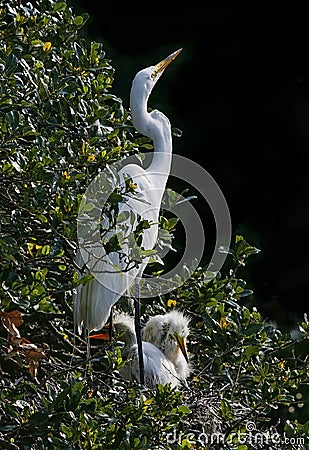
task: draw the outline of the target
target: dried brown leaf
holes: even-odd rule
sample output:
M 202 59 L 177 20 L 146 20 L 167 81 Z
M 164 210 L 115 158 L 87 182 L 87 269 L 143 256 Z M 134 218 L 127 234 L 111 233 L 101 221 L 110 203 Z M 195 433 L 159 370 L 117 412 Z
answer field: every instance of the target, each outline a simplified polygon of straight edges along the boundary
M 8 331 L 9 335 L 19 338 L 20 338 L 20 333 L 18 329 L 19 326 L 23 324 L 24 321 L 23 321 L 21 313 L 17 310 L 13 310 L 15 311 L 6 312 L 2 311 L 1 310 L 0 315 L 4 328 Z

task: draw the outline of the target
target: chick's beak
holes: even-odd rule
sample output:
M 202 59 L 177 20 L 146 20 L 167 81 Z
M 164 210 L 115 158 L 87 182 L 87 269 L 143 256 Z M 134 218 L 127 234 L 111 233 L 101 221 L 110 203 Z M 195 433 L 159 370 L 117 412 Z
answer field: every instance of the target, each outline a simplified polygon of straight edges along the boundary
M 189 363 L 189 358 L 187 353 L 186 344 L 184 339 L 178 336 L 177 335 L 176 339 L 182 353 L 187 363 Z
M 177 50 L 171 54 L 166 58 L 155 65 L 152 74 L 152 78 L 158 77 L 157 76 L 157 75 L 162 73 L 168 66 L 179 54 L 182 50 L 182 48 Z
M 105 332 L 107 333 L 103 333 L 94 335 L 89 335 L 88 338 L 95 339 L 100 339 L 108 341 L 110 340 L 110 336 L 108 332 Z
M 93 335 L 89 335 L 88 338 L 95 339 L 101 339 L 106 341 L 110 341 L 111 337 L 110 329 L 110 325 L 108 322 L 103 328 L 103 333 Z

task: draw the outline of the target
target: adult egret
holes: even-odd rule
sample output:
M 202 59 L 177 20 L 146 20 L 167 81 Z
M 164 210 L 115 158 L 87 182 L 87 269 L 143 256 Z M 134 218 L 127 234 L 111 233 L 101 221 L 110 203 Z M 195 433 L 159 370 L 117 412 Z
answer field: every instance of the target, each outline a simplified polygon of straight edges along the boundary
M 148 342 L 142 342 L 142 346 L 144 365 L 144 380 L 147 387 L 152 388 L 159 384 L 164 385 L 170 383 L 172 387 L 176 387 L 180 383 L 174 364 L 163 354 L 161 350 L 154 345 Z M 120 314 L 114 319 L 114 324 L 119 340 L 124 342 L 124 347 L 122 351 L 122 356 L 126 363 L 120 370 L 120 375 L 125 379 L 129 381 L 136 380 L 140 383 L 140 376 L 139 357 L 133 317 L 126 314 Z M 90 336 L 89 338 L 108 339 L 108 334 L 99 334 Z
M 143 330 L 143 340 L 152 344 L 162 351 L 166 358 L 174 364 L 178 378 L 182 380 L 186 379 L 190 372 L 190 366 L 186 346 L 186 340 L 189 334 L 189 320 L 181 311 L 174 310 L 163 315 L 157 315 L 149 319 Z
M 137 131 L 153 140 L 154 150 L 152 161 L 146 170 L 136 164 L 128 164 L 120 172 L 120 177 L 129 177 L 137 187 L 135 191 L 138 196 L 132 196 L 127 202 L 119 204 L 119 214 L 126 211 L 134 213 L 151 224 L 150 228 L 143 231 L 141 246 L 146 250 L 153 249 L 157 240 L 159 215 L 160 207 L 170 170 L 172 154 L 172 137 L 170 121 L 159 110 L 147 111 L 147 102 L 153 88 L 168 65 L 177 57 L 181 50 L 179 49 L 157 64 L 144 69 L 137 73 L 133 81 L 130 96 L 130 106 L 133 123 Z M 139 266 L 127 270 L 127 265 L 117 252 L 112 252 L 106 255 L 106 260 L 100 261 L 100 271 L 103 275 L 99 281 L 96 277 L 88 284 L 78 286 L 74 301 L 74 320 L 80 333 L 83 326 L 86 330 L 86 335 L 92 331 L 101 329 L 109 318 L 112 306 L 140 279 L 148 262 L 147 258 L 143 259 Z M 137 341 L 141 355 L 141 342 L 139 322 L 139 303 L 135 297 L 135 313 Z M 104 282 L 104 272 L 111 269 L 111 262 L 121 270 L 115 270 L 113 274 L 108 276 L 108 282 Z M 86 264 L 79 251 L 76 260 L 79 267 L 84 268 Z M 129 233 L 134 233 L 134 227 L 127 218 L 127 228 Z M 142 357 L 140 359 L 141 383 L 143 383 Z

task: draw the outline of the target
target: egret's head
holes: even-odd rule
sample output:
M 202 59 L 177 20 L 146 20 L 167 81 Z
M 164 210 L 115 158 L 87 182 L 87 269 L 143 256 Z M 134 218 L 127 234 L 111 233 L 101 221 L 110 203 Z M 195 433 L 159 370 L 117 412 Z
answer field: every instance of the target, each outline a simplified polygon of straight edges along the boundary
M 158 63 L 154 66 L 151 67 L 151 73 L 150 75 L 152 79 L 156 82 L 164 71 L 170 64 L 179 54 L 182 50 L 183 49 L 178 49 L 178 50 L 169 55 L 168 57 Z
M 150 93 L 153 87 L 156 83 L 164 71 L 169 65 L 178 55 L 183 49 L 179 49 L 157 64 L 153 66 L 148 67 L 139 71 L 135 77 L 133 83 L 136 87 L 141 89 L 143 88 L 145 92 Z

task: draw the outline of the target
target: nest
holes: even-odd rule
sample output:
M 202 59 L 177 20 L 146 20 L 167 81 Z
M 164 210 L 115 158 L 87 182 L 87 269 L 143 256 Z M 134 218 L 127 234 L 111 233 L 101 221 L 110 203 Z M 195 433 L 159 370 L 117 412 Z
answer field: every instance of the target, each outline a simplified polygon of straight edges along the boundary
M 251 450 L 261 450 L 267 448 L 270 450 L 282 450 L 281 442 L 278 438 L 279 434 L 275 426 L 270 425 L 267 418 L 259 416 L 257 412 L 251 407 L 239 401 L 230 401 L 227 403 L 222 396 L 222 389 L 217 389 L 212 386 L 208 389 L 192 388 L 186 387 L 183 391 L 185 405 L 189 407 L 191 412 L 187 418 L 190 428 L 188 433 L 189 439 L 192 438 L 192 442 L 198 443 L 203 448 L 208 448 L 208 444 L 219 449 L 235 449 L 239 443 L 245 443 Z M 303 447 L 296 445 L 291 445 L 291 450 L 298 450 Z

